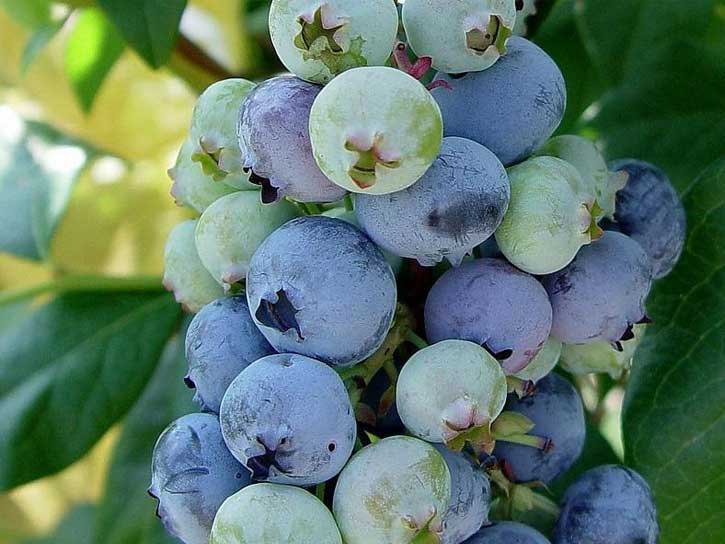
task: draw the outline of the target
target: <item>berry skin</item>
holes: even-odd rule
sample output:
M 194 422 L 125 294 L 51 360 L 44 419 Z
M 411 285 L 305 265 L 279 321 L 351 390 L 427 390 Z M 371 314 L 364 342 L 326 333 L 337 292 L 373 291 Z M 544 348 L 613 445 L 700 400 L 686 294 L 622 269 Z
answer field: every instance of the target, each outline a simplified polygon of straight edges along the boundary
M 261 358 L 275 352 L 257 328 L 251 317 L 245 296 L 241 295 L 217 300 L 204 307 L 193 319 L 187 331 L 186 340 L 186 357 L 190 368 L 184 382 L 196 390 L 194 398 L 203 410 L 218 413 L 222 399 L 229 385 L 244 368 Z
M 507 374 L 513 374 L 524 369 L 543 347 L 549 335 L 551 327 L 552 310 L 545 290 L 534 278 L 518 270 L 503 260 L 493 259 L 478 259 L 446 272 L 431 289 L 425 305 L 425 327 L 428 340 L 432 343 L 447 339 L 460 339 L 467 340 L 484 347 L 498 359 Z
M 434 444 L 435 449 L 443 456 L 451 476 L 451 499 L 449 508 L 444 517 L 444 529 L 441 540 L 441 544 L 459 544 L 479 530 L 483 524 L 488 523 L 488 517 L 491 499 L 491 492 L 490 483 L 484 471 L 463 453 L 454 452 L 441 444 Z
M 341 537 L 331 513 L 320 500 L 305 490 L 295 487 L 271 484 L 254 484 L 242 490 L 225 501 L 215 519 L 209 544 L 342 544 Z
M 356 453 L 341 473 L 335 489 L 333 504 L 334 515 L 346 544 L 367 544 L 373 542 L 397 544 L 412 543 L 417 536 L 420 542 L 436 541 L 443 530 L 442 519 L 449 506 L 451 494 L 451 477 L 444 459 L 431 445 L 412 437 L 394 436 L 370 445 Z
M 620 231 L 637 241 L 648 255 L 652 263 L 654 279 L 659 279 L 669 274 L 677 262 L 683 250 L 687 234 L 686 215 L 683 204 L 666 174 L 658 168 L 646 162 L 628 159 L 611 162 L 609 167 L 614 171 L 623 171 L 629 175 L 625 187 L 616 194 L 616 211 L 614 217 Z
M 491 424 L 502 411 L 506 400 L 507 386 L 505 376 L 498 362 L 481 347 L 471 342 L 460 340 L 445 340 L 419 351 L 411 357 L 400 372 L 397 386 L 396 403 L 401 419 L 408 430 L 416 436 L 430 442 L 448 444 L 459 436 L 480 429 L 487 433 Z
M 387 0 L 328 0 L 321 2 L 314 0 L 272 0 L 269 16 L 269 29 L 273 44 L 280 59 L 287 69 L 302 79 L 315 83 L 325 84 L 344 71 L 358 67 L 384 65 L 390 57 L 395 42 L 398 29 L 398 13 L 394 2 Z
M 551 156 L 559 158 L 574 166 L 580 173 L 588 192 L 594 196 L 603 216 L 612 218 L 615 210 L 615 196 L 618 191 L 623 188 L 626 181 L 626 175 L 615 172 L 610 172 L 602 155 L 594 143 L 583 137 L 572 135 L 561 135 L 550 139 L 536 154 L 540 156 Z
M 415 259 L 424 266 L 433 266 L 445 258 L 455 266 L 459 265 L 463 258 L 492 235 L 503 219 L 510 197 L 508 178 L 505 170 L 496 156 L 478 143 L 461 138 L 452 137 L 443 139 L 440 155 L 419 181 L 407 189 L 387 195 L 358 195 L 355 200 L 355 212 L 363 228 L 378 245 L 394 254 Z
M 217 417 L 210 414 L 190 414 L 175 421 L 161 434 L 154 448 L 152 463 L 152 482 L 148 493 L 158 500 L 157 512 L 167 531 L 187 544 L 205 544 L 209 542 L 209 536 L 217 510 L 227 498 L 251 482 L 249 474 L 234 458 L 225 446 Z
M 347 392 L 340 376 L 324 363 L 300 355 L 280 354 L 263 358 L 244 369 L 230 385 L 222 401 L 220 412 L 221 426 L 225 441 L 233 455 L 251 471 L 255 480 L 294 485 L 312 485 L 326 481 L 338 474 L 352 453 L 356 436 L 356 422 Z
M 277 351 L 304 354 L 336 367 L 353 365 L 368 357 L 382 344 L 392 323 L 396 305 L 397 292 L 394 274 L 378 248 L 358 229 L 343 221 L 321 216 L 307 216 L 287 223 L 267 238 L 254 255 L 247 276 L 247 297 L 252 315 L 261 331 Z
M 194 313 L 198 312 L 207 304 L 224 295 L 224 291 L 204 267 L 197 252 L 194 237 L 197 221 L 193 220 L 188 220 L 176 226 L 171 232 L 166 243 L 164 255 L 164 271 L 163 284 L 166 289 L 174 293 L 175 299 L 188 311 Z
M 494 152 L 505 166 L 517 163 L 527 158 L 551 136 L 562 120 L 566 102 L 566 89 L 562 74 L 552 59 L 540 48 L 524 38 L 512 37 L 507 41 L 507 54 L 486 71 L 472 72 L 458 79 L 441 73 L 435 80 L 447 82 L 453 89 L 436 88 L 431 92 L 441 108 L 446 136 L 457 136 L 475 140 Z
M 243 171 L 241 157 L 236 135 L 236 121 L 242 103 L 255 84 L 243 79 L 227 79 L 213 84 L 205 90 L 198 100 L 193 113 L 189 138 L 194 142 L 195 148 L 191 159 L 200 163 L 205 173 L 217 181 L 221 181 L 237 189 L 249 189 L 255 187 L 248 182 L 248 174 Z
M 455 2 L 444 0 L 407 0 L 403 6 L 402 19 L 406 34 L 411 47 L 418 57 L 432 57 L 432 68 L 439 71 L 454 74 L 485 70 L 494 64 L 506 51 L 505 45 L 512 32 L 516 18 L 515 0 L 463 0 Z
M 172 181 L 171 195 L 178 206 L 185 206 L 202 214 L 213 202 L 224 196 L 232 193 L 237 190 L 224 183 L 216 182 L 204 173 L 201 166 L 191 158 L 195 145 L 192 139 L 186 139 L 179 153 L 174 167 L 168 170 L 168 174 Z
M 322 87 L 304 81 L 292 76 L 279 76 L 266 81 L 255 88 L 247 97 L 242 106 L 238 134 L 244 167 L 251 170 L 250 182 L 262 185 L 262 202 L 267 203 L 276 202 L 285 196 L 301 202 L 331 202 L 344 198 L 346 191 L 330 182 L 319 169 L 313 156 L 309 134 L 309 116 L 311 107 Z
M 535 384 L 550 373 L 558 363 L 562 354 L 563 344 L 555 338 L 550 337 L 541 350 L 524 369 L 514 374 L 515 377 Z
M 571 264 L 562 270 L 543 278 L 542 282 L 549 295 L 553 310 L 552 335 L 567 344 L 583 344 L 599 341 L 606 341 L 613 343 L 633 337 L 632 326 L 646 320 L 644 304 L 652 283 L 651 265 L 647 255 L 638 243 L 623 234 L 615 232 L 605 232 L 601 239 L 583 248 Z
M 294 205 L 285 201 L 270 205 L 261 204 L 256 193 L 248 191 L 235 193 L 219 199 L 204 212 L 198 222 L 195 234 L 196 245 L 201 261 L 212 276 L 228 291 L 232 285 L 244 279 L 251 259 L 258 246 L 276 229 L 297 215 Z
M 500 250 L 513 265 L 532 274 L 548 274 L 561 269 L 571 262 L 581 247 L 591 242 L 596 227 L 588 205 L 594 200 L 584 189 L 584 182 L 575 168 L 562 160 L 551 157 L 536 157 L 509 169 L 509 177 L 511 188 L 511 199 L 508 210 L 496 234 L 496 240 Z
M 483 528 L 474 536 L 463 544 L 550 544 L 548 540 L 540 533 L 534 529 L 523 524 L 515 522 L 508 521 L 504 522 L 498 522 Z
M 310 116 L 310 133 L 314 155 L 320 168 L 330 180 L 347 190 L 357 193 L 386 194 L 402 190 L 416 182 L 436 159 L 440 150 L 443 129 L 440 111 L 428 90 L 411 76 L 399 70 L 386 67 L 355 68 L 339 76 L 323 89 L 313 104 Z
M 510 395 L 504 409 L 524 415 L 535 424 L 531 434 L 547 437 L 553 441 L 553 448 L 549 451 L 543 451 L 535 448 L 503 441 L 497 442 L 493 455 L 500 461 L 506 461 L 511 471 L 513 481 L 518 483 L 539 481 L 547 484 L 569 469 L 580 455 L 584 444 L 586 432 L 583 405 L 578 392 L 568 381 L 553 372 L 537 383 L 535 393 L 521 399 L 514 394 Z
M 349 211 L 344 208 L 334 208 L 323 213 L 322 215 L 344 221 L 365 232 L 360 225 L 357 217 L 354 211 Z M 379 248 L 396 276 L 400 273 L 403 263 L 403 259 L 400 257 L 388 251 L 383 248 Z
M 576 375 L 584 375 L 594 373 L 608 373 L 612 379 L 617 380 L 621 378 L 623 373 L 631 367 L 634 355 L 646 331 L 646 325 L 640 324 L 634 326 L 632 330 L 634 335 L 630 340 L 618 342 L 614 347 L 610 342 L 600 341 L 577 345 L 565 344 L 561 353 L 560 366 L 569 373 Z
M 621 466 L 607 465 L 589 470 L 578 478 L 565 493 L 561 506 L 561 512 L 554 530 L 553 544 L 657 544 L 659 533 L 656 509 L 651 491 L 646 481 L 638 474 L 632 470 Z

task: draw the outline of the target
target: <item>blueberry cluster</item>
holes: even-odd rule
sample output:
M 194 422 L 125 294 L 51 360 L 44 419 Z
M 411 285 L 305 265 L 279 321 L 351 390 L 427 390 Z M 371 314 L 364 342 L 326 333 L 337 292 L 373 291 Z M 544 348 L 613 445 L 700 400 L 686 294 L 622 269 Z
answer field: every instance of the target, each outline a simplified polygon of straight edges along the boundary
M 155 444 L 151 492 L 166 529 L 187 544 L 369 544 L 546 543 L 548 539 L 532 527 L 500 519 L 500 511 L 539 507 L 558 516 L 551 540 L 556 544 L 655 544 L 659 532 L 652 493 L 643 478 L 623 466 L 603 466 L 582 474 L 564 495 L 560 508 L 539 491 L 571 468 L 581 454 L 586 434 L 585 413 L 579 391 L 554 368 L 572 375 L 607 373 L 616 379 L 627 371 L 649 321 L 644 306 L 654 280 L 671 272 L 683 248 L 686 230 L 684 209 L 665 173 L 636 159 L 607 163 L 593 142 L 574 135 L 553 136 L 565 112 L 566 86 L 558 66 L 541 48 L 514 33 L 520 2 L 513 0 L 406 0 L 400 13 L 393 0 L 272 0 L 269 27 L 278 56 L 291 73 L 256 84 L 240 79 L 222 81 L 205 90 L 194 111 L 190 133 L 171 172 L 175 200 L 200 215 L 174 228 L 165 250 L 165 284 L 194 316 L 186 336 L 187 377 L 202 413 L 187 415 L 171 424 Z

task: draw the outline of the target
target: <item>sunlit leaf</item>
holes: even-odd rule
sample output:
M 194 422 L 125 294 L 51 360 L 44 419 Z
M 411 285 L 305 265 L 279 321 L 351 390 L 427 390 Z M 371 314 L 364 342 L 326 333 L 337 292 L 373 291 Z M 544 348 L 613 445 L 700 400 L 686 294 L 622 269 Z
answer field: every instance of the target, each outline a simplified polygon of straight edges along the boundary
M 78 15 L 68 39 L 66 47 L 65 62 L 66 71 L 78 99 L 83 109 L 88 112 L 91 108 L 95 97 L 107 75 L 124 50 L 124 42 L 116 29 L 99 9 L 93 8 L 84 10 Z
M 76 179 L 94 151 L 80 142 L 65 136 L 45 125 L 25 121 L 8 106 L 0 106 L 0 125 L 3 129 L 0 133 L 0 250 L 34 260 L 42 260 L 47 256 L 50 243 L 58 223 L 65 210 Z

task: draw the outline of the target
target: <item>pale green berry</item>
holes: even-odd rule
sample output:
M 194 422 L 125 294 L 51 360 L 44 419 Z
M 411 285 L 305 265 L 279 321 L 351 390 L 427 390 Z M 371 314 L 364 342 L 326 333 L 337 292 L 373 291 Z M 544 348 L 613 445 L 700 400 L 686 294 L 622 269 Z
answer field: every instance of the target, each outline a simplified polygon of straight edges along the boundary
M 323 213 L 322 215 L 342 220 L 362 230 L 355 213 L 344 208 L 334 208 Z M 393 254 L 382 248 L 380 248 L 386 260 L 396 276 L 400 273 L 403 263 L 403 258 Z
M 339 76 L 323 89 L 313 104 L 310 117 L 310 134 L 315 158 L 323 173 L 336 184 L 352 192 L 372 194 L 387 194 L 405 189 L 417 181 L 431 165 L 440 151 L 443 129 L 440 110 L 428 90 L 411 76 L 399 70 L 386 67 L 371 67 L 350 70 Z
M 445 340 L 419 351 L 409 359 L 401 371 L 397 385 L 396 404 L 401 420 L 409 431 L 416 436 L 431 442 L 448 444 L 458 437 L 480 430 L 486 435 L 493 421 L 502 411 L 506 402 L 507 388 L 506 378 L 500 363 L 483 348 L 471 342 L 459 340 Z
M 593 221 L 589 207 L 590 195 L 581 192 L 583 183 L 576 169 L 564 161 L 551 157 L 536 157 L 508 169 L 511 192 L 510 204 L 503 221 L 495 235 L 500 250 L 513 265 L 531 274 L 548 274 L 562 269 L 572 261 L 581 247 L 591 242 L 600 232 Z
M 212 177 L 205 174 L 200 164 L 192 160 L 192 155 L 196 146 L 192 140 L 186 139 L 178 155 L 175 165 L 167 172 L 173 182 L 171 194 L 178 206 L 185 206 L 201 213 L 211 204 L 223 196 L 233 193 L 237 190 L 224 183 L 214 181 Z
M 451 476 L 445 460 L 431 445 L 411 437 L 393 436 L 365 447 L 352 457 L 340 475 L 335 490 L 333 502 L 333 511 L 344 540 L 345 544 L 367 544 L 371 543 L 406 544 L 413 542 L 439 542 L 443 527 L 442 519 L 448 510 L 451 494 Z
M 512 33 L 517 16 L 515 0 L 407 0 L 403 6 L 402 15 L 403 23 L 409 44 L 418 57 L 431 57 L 433 69 L 453 74 L 484 70 L 490 67 L 506 52 L 505 45 L 508 38 Z
M 536 383 L 551 372 L 557 364 L 560 358 L 563 344 L 557 339 L 550 337 L 539 352 L 525 368 L 514 374 L 515 377 L 528 382 Z
M 171 232 L 166 243 L 164 255 L 164 269 L 163 284 L 167 290 L 173 292 L 176 299 L 187 311 L 194 313 L 198 312 L 207 304 L 223 296 L 223 290 L 203 265 L 196 250 L 194 235 L 197 221 L 190 220 L 177 225 Z
M 331 513 L 320 500 L 308 492 L 298 487 L 261 483 L 246 487 L 226 500 L 222 505 L 216 515 L 211 532 L 210 544 L 342 544 L 339 530 Z
M 634 338 L 626 341 L 620 341 L 618 346 L 614 346 L 610 343 L 605 341 L 599 341 L 586 344 L 576 345 L 564 344 L 559 365 L 571 374 L 582 375 L 594 373 L 607 373 L 615 380 L 620 378 L 624 371 L 628 370 L 631 366 L 634 355 L 646 331 L 646 325 L 640 324 L 633 327 Z
M 323 2 L 316 0 L 272 0 L 269 16 L 269 30 L 274 47 L 282 63 L 297 76 L 311 82 L 324 84 L 330 81 L 337 75 L 353 67 L 384 65 L 390 57 L 396 39 L 398 27 L 398 14 L 393 0 L 327 0 Z
M 297 216 L 296 209 L 290 202 L 283 201 L 273 204 L 262 204 L 256 192 L 242 191 L 223 197 L 212 204 L 202 215 L 198 222 L 195 235 L 196 245 L 201 261 L 217 282 L 229 290 L 231 285 L 241 281 L 245 278 L 251 258 L 258 247 L 268 235 L 285 223 Z
M 588 192 L 595 198 L 599 214 L 611 219 L 614 216 L 616 193 L 623 188 L 627 180 L 627 173 L 617 172 L 609 172 L 606 162 L 594 143 L 587 139 L 576 135 L 563 135 L 552 138 L 536 153 L 540 155 L 546 155 L 560 158 L 574 166 L 580 173 Z
M 256 84 L 243 79 L 227 79 L 215 83 L 208 87 L 199 98 L 194 108 L 189 138 L 195 143 L 191 159 L 200 163 L 205 173 L 214 179 L 238 189 L 253 189 L 257 187 L 248 181 L 249 175 L 244 169 L 237 137 L 237 128 L 241 106 L 245 98 Z

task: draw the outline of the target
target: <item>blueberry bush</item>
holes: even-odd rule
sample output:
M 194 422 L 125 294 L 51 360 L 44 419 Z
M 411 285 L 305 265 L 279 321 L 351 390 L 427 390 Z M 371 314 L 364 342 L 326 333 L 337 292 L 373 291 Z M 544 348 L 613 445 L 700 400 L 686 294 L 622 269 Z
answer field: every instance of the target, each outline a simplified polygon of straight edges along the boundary
M 300 542 L 488 543 L 499 542 L 718 544 L 725 541 L 725 24 L 722 0 L 485 0 L 459 3 L 413 0 L 376 2 L 283 0 L 0 0 L 0 430 L 0 544 L 60 543 L 151 544 L 192 543 Z

